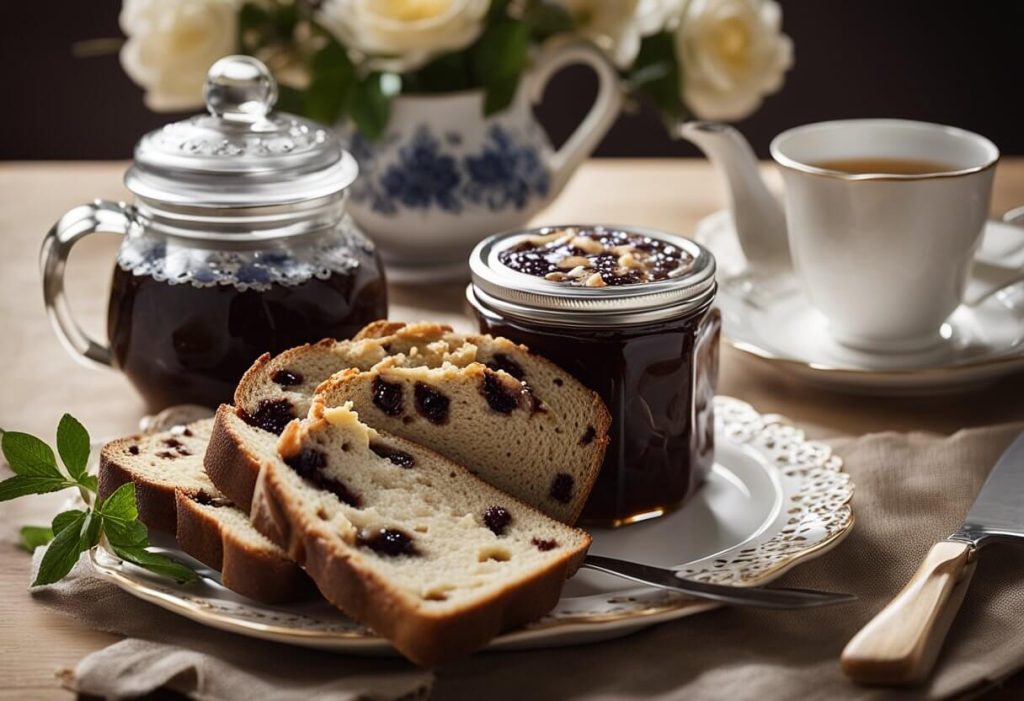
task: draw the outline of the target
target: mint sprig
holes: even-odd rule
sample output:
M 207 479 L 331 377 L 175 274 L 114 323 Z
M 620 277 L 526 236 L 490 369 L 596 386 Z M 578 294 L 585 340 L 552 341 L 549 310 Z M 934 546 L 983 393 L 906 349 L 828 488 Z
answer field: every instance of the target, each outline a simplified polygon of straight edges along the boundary
M 86 471 L 91 446 L 88 431 L 72 416 L 65 414 L 58 425 L 56 446 L 63 465 L 58 463 L 53 450 L 44 442 L 30 434 L 0 430 L 0 447 L 15 476 L 0 482 L 0 502 L 32 494 L 44 494 L 68 488 L 78 488 L 87 508 L 62 512 L 54 518 L 50 527 L 28 526 L 21 529 L 22 546 L 30 550 L 49 543 L 32 586 L 55 583 L 68 574 L 83 552 L 103 541 L 121 558 L 155 573 L 184 582 L 197 581 L 198 577 L 191 569 L 162 555 L 148 551 L 148 529 L 138 518 L 138 510 L 133 483 L 126 483 L 104 499 L 99 498 L 97 478 Z

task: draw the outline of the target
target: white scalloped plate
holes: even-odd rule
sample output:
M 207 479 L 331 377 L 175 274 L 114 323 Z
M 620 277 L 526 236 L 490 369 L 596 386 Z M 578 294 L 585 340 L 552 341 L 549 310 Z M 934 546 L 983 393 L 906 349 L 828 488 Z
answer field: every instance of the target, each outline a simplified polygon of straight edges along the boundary
M 854 488 L 840 461 L 826 445 L 805 440 L 802 433 L 779 416 L 763 416 L 741 401 L 720 396 L 716 400 L 716 466 L 705 486 L 682 508 L 664 517 L 619 529 L 594 529 L 591 552 L 680 569 L 692 578 L 739 586 L 763 585 L 801 561 L 821 554 L 836 544 L 851 530 L 853 519 L 849 503 Z M 204 577 L 198 585 L 178 586 L 121 561 L 103 549 L 91 552 L 95 572 L 135 596 L 209 626 L 252 637 L 346 653 L 369 655 L 395 654 L 389 644 L 320 600 L 281 606 L 266 606 L 236 595 L 220 585 L 216 574 L 170 547 L 169 553 L 193 565 Z M 568 582 L 556 609 L 540 621 L 496 638 L 488 649 L 522 649 L 587 643 L 621 636 L 654 624 L 709 610 L 717 605 L 671 592 L 639 586 L 602 573 L 582 570 Z

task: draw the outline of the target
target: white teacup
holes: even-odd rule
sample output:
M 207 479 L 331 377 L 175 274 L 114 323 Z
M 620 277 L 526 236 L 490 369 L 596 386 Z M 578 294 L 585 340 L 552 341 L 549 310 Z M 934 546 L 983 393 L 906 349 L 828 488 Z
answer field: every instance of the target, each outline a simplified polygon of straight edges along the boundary
M 827 317 L 834 338 L 845 345 L 872 351 L 911 351 L 929 347 L 941 341 L 941 326 L 963 300 L 972 263 L 989 212 L 992 181 L 999 152 L 991 140 L 961 129 L 922 122 L 888 119 L 859 119 L 817 123 L 784 131 L 771 142 L 771 154 L 782 170 L 786 188 L 786 210 L 790 251 L 797 274 L 811 303 Z M 871 160 L 888 161 L 892 170 L 919 170 L 911 173 L 854 172 Z M 920 167 L 921 161 L 938 165 L 933 170 Z

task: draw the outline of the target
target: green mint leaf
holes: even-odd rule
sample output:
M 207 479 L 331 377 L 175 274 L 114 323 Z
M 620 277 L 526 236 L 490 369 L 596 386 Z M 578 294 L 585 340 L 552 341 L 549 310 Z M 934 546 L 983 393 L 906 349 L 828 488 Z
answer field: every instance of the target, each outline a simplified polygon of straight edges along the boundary
M 6 501 L 23 496 L 37 494 L 45 494 L 69 487 L 77 486 L 75 482 L 68 481 L 64 476 L 43 476 L 16 474 L 16 475 L 0 483 L 0 502 Z
M 372 140 L 382 136 L 390 117 L 391 105 L 391 96 L 384 92 L 382 83 L 383 73 L 373 73 L 354 83 L 350 96 L 348 108 L 348 113 L 365 137 Z
M 55 516 L 51 524 L 51 529 L 54 534 L 58 534 L 70 525 L 75 523 L 84 518 L 86 511 L 76 509 L 62 512 Z
M 20 529 L 20 545 L 25 551 L 32 553 L 37 547 L 48 544 L 54 538 L 54 534 L 50 527 L 42 526 L 25 526 Z
M 90 438 L 88 433 L 81 423 L 69 414 L 64 414 L 59 423 L 56 436 L 57 442 L 57 448 L 61 458 L 70 475 L 78 481 L 87 474 L 87 465 L 90 452 Z
M 68 574 L 78 560 L 81 553 L 89 547 L 94 534 L 98 537 L 98 522 L 88 512 L 78 512 L 77 517 L 66 525 L 54 538 L 43 557 L 35 580 L 31 586 L 51 584 L 61 579 Z
M 97 509 L 104 518 L 126 521 L 132 521 L 138 518 L 138 513 L 135 490 L 133 482 L 127 482 L 117 489 L 98 505 Z
M 485 116 L 499 112 L 509 106 L 514 98 L 520 78 L 526 64 L 530 35 L 529 27 L 525 22 L 512 20 L 495 23 L 488 27 L 473 48 L 473 68 L 476 79 L 485 89 Z
M 149 545 L 148 530 L 142 522 L 136 520 L 127 522 L 103 518 L 103 531 L 111 546 L 131 548 L 143 548 Z
M 78 486 L 95 493 L 98 491 L 98 479 L 96 475 L 87 475 L 78 480 Z
M 113 546 L 113 550 L 118 556 L 143 568 L 160 575 L 170 577 L 180 582 L 189 583 L 198 581 L 198 576 L 188 567 L 157 553 L 153 553 L 141 547 L 125 547 Z
M 3 454 L 15 474 L 27 476 L 65 478 L 57 466 L 53 450 L 42 441 L 29 434 L 17 432 L 5 432 L 0 443 Z

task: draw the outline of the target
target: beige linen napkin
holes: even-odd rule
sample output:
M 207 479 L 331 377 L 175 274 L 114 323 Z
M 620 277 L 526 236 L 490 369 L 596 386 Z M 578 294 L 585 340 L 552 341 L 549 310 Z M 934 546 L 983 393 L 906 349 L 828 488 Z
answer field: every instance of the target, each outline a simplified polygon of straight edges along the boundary
M 852 605 L 804 611 L 768 611 L 726 608 L 665 624 L 619 640 L 593 645 L 501 653 L 482 653 L 435 672 L 434 698 L 539 699 L 802 699 L 942 698 L 982 689 L 1024 665 L 1024 548 L 993 546 L 984 552 L 961 611 L 951 631 L 935 675 L 925 687 L 904 692 L 855 686 L 841 675 L 837 659 L 844 645 L 907 581 L 931 545 L 957 528 L 994 462 L 1024 426 L 1020 424 L 963 431 L 947 439 L 925 434 L 879 434 L 833 441 L 856 485 L 854 532 L 834 550 L 793 570 L 776 584 L 853 592 L 861 598 Z M 336 698 L 411 693 L 427 688 L 429 677 L 400 661 L 371 660 L 292 649 L 209 630 L 137 600 L 91 576 L 81 563 L 70 582 L 36 590 L 36 599 L 81 619 L 88 625 L 166 644 L 127 642 L 86 657 L 75 671 L 82 688 L 98 695 L 115 695 L 153 686 L 168 677 L 173 687 L 205 699 L 250 698 L 249 689 L 273 689 L 272 698 Z M 225 687 L 196 681 L 225 675 Z M 335 696 L 315 696 L 334 680 Z

